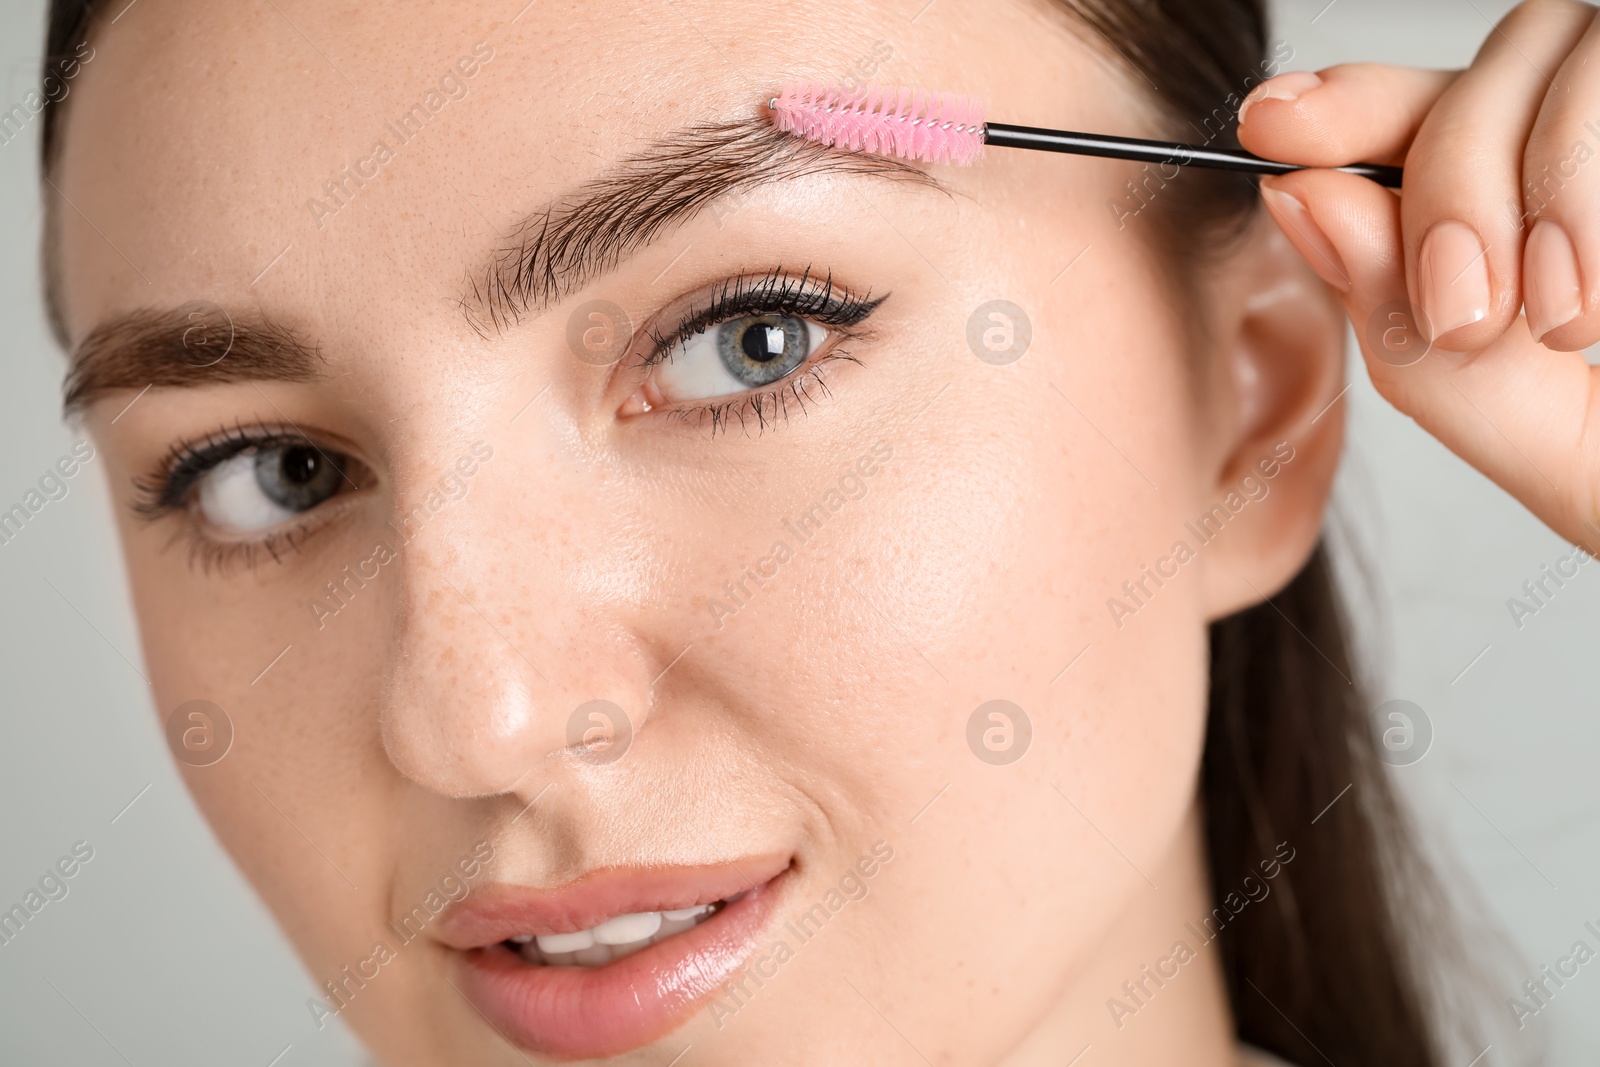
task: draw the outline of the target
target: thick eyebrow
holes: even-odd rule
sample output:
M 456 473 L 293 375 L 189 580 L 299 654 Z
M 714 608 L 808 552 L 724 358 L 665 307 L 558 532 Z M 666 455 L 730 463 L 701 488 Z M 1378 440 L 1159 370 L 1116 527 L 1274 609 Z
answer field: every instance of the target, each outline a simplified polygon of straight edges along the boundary
M 757 186 L 822 173 L 883 176 L 943 190 L 941 182 L 910 162 L 828 148 L 778 131 L 763 119 L 755 117 L 743 121 L 688 127 L 656 142 L 580 188 L 532 212 L 516 224 L 485 265 L 472 275 L 460 303 L 470 325 L 481 334 L 500 332 L 618 266 L 625 258 L 666 234 L 672 228 L 721 201 L 736 210 L 741 197 Z
M 261 316 L 231 316 L 210 302 L 196 302 L 169 309 L 140 309 L 99 324 L 78 347 L 63 385 L 65 414 L 71 415 L 110 391 L 152 387 L 186 387 L 247 380 L 311 381 L 321 376 L 322 360 L 318 351 L 286 326 Z

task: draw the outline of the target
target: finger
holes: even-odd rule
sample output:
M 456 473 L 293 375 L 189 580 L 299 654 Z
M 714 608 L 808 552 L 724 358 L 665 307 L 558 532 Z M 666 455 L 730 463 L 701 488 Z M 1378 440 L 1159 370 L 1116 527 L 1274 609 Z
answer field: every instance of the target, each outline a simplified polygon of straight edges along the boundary
M 1600 203 L 1600 168 L 1586 167 L 1600 152 L 1600 21 L 1595 21 L 1561 68 L 1543 102 L 1523 159 L 1523 209 L 1528 226 L 1524 262 L 1524 302 L 1530 333 L 1550 347 L 1574 352 L 1600 342 L 1600 226 L 1595 215 Z
M 1291 72 L 1269 80 L 1250 93 L 1239 110 L 1239 135 L 1244 148 L 1268 158 L 1313 167 L 1339 167 L 1359 162 L 1400 163 L 1428 112 L 1460 73 L 1371 64 L 1347 64 L 1317 72 Z
M 1592 440 L 1600 431 L 1600 382 L 1579 354 L 1552 351 L 1536 344 L 1519 322 L 1492 346 L 1467 360 L 1429 348 L 1425 335 L 1417 329 L 1407 296 L 1400 202 L 1389 192 L 1364 179 L 1322 169 L 1263 180 L 1264 201 L 1316 272 L 1341 290 L 1374 385 L 1383 396 L 1458 455 L 1493 480 L 1569 540 L 1600 550 L 1600 530 L 1586 525 L 1597 518 L 1594 488 L 1600 470 Z
M 1507 203 L 1520 203 L 1522 162 L 1534 122 L 1556 73 L 1593 22 L 1595 8 L 1575 0 L 1532 0 L 1513 10 L 1489 37 L 1472 65 L 1443 93 L 1423 123 L 1407 156 L 1402 212 L 1409 290 L 1412 302 L 1421 307 L 1437 347 L 1463 353 L 1488 346 L 1516 320 L 1522 304 L 1521 273 L 1523 250 L 1522 221 L 1507 210 Z

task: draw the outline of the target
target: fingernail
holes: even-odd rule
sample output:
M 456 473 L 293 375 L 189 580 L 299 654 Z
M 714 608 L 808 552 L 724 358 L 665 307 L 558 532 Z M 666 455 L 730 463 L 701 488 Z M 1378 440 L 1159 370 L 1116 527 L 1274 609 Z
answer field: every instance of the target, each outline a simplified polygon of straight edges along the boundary
M 1489 315 L 1491 291 L 1485 247 L 1474 230 L 1460 221 L 1448 221 L 1437 224 L 1428 234 L 1421 249 L 1419 289 L 1421 299 L 1434 339 L 1438 339 L 1457 329 L 1481 321 Z
M 1245 123 L 1247 113 L 1254 105 L 1267 99 L 1293 101 L 1305 93 L 1323 84 L 1323 79 L 1313 72 L 1302 71 L 1287 73 L 1264 82 L 1249 93 L 1239 109 L 1238 122 L 1241 127 Z
M 1565 230 L 1558 224 L 1548 219 L 1541 219 L 1535 225 L 1528 239 L 1525 254 L 1525 307 L 1529 329 L 1534 338 L 1541 341 L 1549 333 L 1576 318 L 1582 309 L 1581 282 L 1576 251 Z
M 1292 195 L 1263 183 L 1261 189 L 1263 201 L 1278 219 L 1288 235 L 1300 245 L 1304 258 L 1322 280 L 1342 292 L 1350 292 L 1351 281 L 1342 259 L 1334 246 L 1315 222 L 1305 204 Z

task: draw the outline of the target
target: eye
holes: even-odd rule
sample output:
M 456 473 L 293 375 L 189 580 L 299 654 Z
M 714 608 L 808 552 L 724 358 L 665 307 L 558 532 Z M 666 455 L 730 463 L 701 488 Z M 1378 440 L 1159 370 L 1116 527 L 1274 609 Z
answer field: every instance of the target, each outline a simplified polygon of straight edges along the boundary
M 345 470 L 350 461 L 345 457 L 318 448 L 307 442 L 287 442 L 249 447 L 215 464 L 194 477 L 195 507 L 208 524 L 228 533 L 250 534 L 278 526 L 336 496 L 351 484 Z
M 130 506 L 146 522 L 159 522 L 169 516 L 182 517 L 181 533 L 191 548 L 191 563 L 221 572 L 239 563 L 253 569 L 263 555 L 281 563 L 329 525 L 350 511 L 337 501 L 374 488 L 380 483 L 373 469 L 355 456 L 295 430 L 278 429 L 269 425 L 224 426 L 206 437 L 179 441 L 154 471 L 132 480 L 136 495 Z
M 828 329 L 801 317 L 781 314 L 754 314 L 736 317 L 697 332 L 674 345 L 656 367 L 650 383 L 656 395 L 647 397 L 653 405 L 681 403 L 737 394 L 779 382 L 804 365 L 828 339 Z
M 767 273 L 738 275 L 684 300 L 651 321 L 642 335 L 649 348 L 639 355 L 647 373 L 618 413 L 633 416 L 663 408 L 675 415 L 708 420 L 713 433 L 734 423 L 761 428 L 787 418 L 790 407 L 803 409 L 827 388 L 821 377 L 821 364 L 837 359 L 860 363 L 855 355 L 838 350 L 842 343 L 870 339 L 871 332 L 861 327 L 888 296 L 873 297 L 834 283 L 831 272 L 819 276 L 809 267 L 795 275 L 779 267 Z

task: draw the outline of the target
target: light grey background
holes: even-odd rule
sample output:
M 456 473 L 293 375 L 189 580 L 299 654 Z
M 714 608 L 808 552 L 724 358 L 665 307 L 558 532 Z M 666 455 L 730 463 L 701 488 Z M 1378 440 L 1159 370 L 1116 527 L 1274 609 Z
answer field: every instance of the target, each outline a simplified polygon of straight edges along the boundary
M 152 712 L 97 463 L 0 553 L 0 908 L 10 907 L 78 839 L 92 844 L 96 856 L 0 955 L 0 1056 L 5 1064 L 150 1065 L 349 1065 L 361 1060 L 354 1042 L 337 1028 L 316 1032 L 303 1003 L 314 989 L 258 902 L 221 853 L 174 773 Z M 1358 589 L 1359 621 L 1381 682 L 1376 697 L 1412 699 L 1433 719 L 1436 742 L 1423 762 L 1394 772 L 1417 807 L 1428 839 L 1447 856 L 1463 899 L 1504 930 L 1524 964 L 1509 964 L 1495 986 L 1501 1004 L 1540 963 L 1552 963 L 1600 917 L 1600 724 L 1600 655 L 1584 650 L 1600 629 L 1600 568 L 1589 567 L 1518 632 L 1505 601 L 1566 549 L 1558 538 L 1376 396 L 1356 360 L 1348 401 L 1353 443 L 1339 489 L 1339 507 L 1370 570 L 1370 594 Z M 0 511 L 14 503 L 75 440 L 57 417 L 61 363 L 41 319 L 36 264 L 39 217 L 33 142 L 0 144 L 0 352 Z M 1444 67 L 1464 64 L 1510 2 L 1494 0 L 1285 0 L 1275 36 L 1295 47 L 1294 66 L 1311 69 L 1354 58 Z M 1600 1063 L 1600 963 L 1584 969 L 1530 1025 L 1480 1061 L 1501 1064 L 1542 1042 L 1557 1066 Z M 43 0 L 0 0 L 0 98 L 7 108 L 37 83 Z

